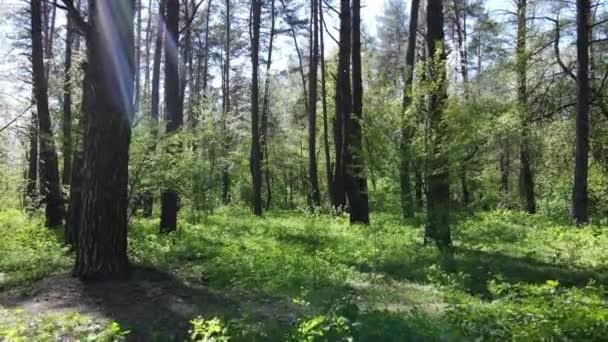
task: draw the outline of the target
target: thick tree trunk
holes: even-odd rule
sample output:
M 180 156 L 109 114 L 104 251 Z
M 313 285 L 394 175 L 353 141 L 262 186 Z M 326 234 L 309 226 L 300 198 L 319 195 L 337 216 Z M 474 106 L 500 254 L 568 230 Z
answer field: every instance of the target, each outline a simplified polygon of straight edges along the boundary
M 412 0 L 411 4 L 408 41 L 405 59 L 404 82 L 404 89 L 402 109 L 401 145 L 400 146 L 401 157 L 400 178 L 402 215 L 406 218 L 413 218 L 415 212 L 410 175 L 412 162 L 411 151 L 411 141 L 412 129 L 410 124 L 406 115 L 408 109 L 412 103 L 413 80 L 415 64 L 415 57 L 418 22 L 419 0 Z
M 527 89 L 527 50 L 526 46 L 527 26 L 526 22 L 527 18 L 527 0 L 518 0 L 517 5 L 518 22 L 517 33 L 516 59 L 518 100 L 521 122 L 520 161 L 520 185 L 521 195 L 524 201 L 524 207 L 527 212 L 532 214 L 536 213 L 535 193 L 534 186 L 534 180 L 531 163 L 530 149 L 531 145 L 529 127 Z
M 262 216 L 262 195 L 261 151 L 259 122 L 259 53 L 260 39 L 261 11 L 262 5 L 261 0 L 253 0 L 252 5 L 252 22 L 251 33 L 252 31 L 251 46 L 252 76 L 251 96 L 252 112 L 251 120 L 252 130 L 252 142 L 250 166 L 252 175 L 253 195 L 253 214 L 257 216 Z
M 574 182 L 572 198 L 572 221 L 578 225 L 588 223 L 588 190 L 589 138 L 589 103 L 590 93 L 589 70 L 589 42 L 590 36 L 589 29 L 591 8 L 589 0 L 577 0 L 577 60 L 578 64 L 577 71 L 577 104 L 576 127 L 576 145 L 574 175 Z
M 72 172 L 70 176 L 70 188 L 68 208 L 66 219 L 64 239 L 67 244 L 77 248 L 78 242 L 78 233 L 80 229 L 82 210 L 82 190 L 83 176 L 84 152 L 82 147 L 75 150 L 72 168 Z M 82 85 L 82 99 L 81 112 L 82 114 L 77 126 L 76 131 L 79 137 L 80 146 L 84 140 L 84 131 L 87 127 L 86 123 L 87 117 L 86 113 L 88 109 L 89 98 L 92 94 L 90 90 L 91 88 L 89 77 L 86 72 L 87 68 L 85 63 L 85 76 Z
M 56 152 L 48 103 L 47 82 L 45 71 L 43 57 L 42 20 L 41 5 L 40 1 L 31 1 L 31 29 L 32 51 L 32 64 L 33 84 L 38 118 L 40 145 L 40 158 L 42 167 L 41 180 L 46 206 L 45 210 L 46 224 L 47 227 L 52 227 L 61 226 L 64 213 L 64 207 L 61 190 L 58 166 L 58 158 Z
M 427 35 L 426 40 L 428 60 L 428 79 L 435 84 L 440 85 L 437 89 L 433 89 L 428 95 L 428 104 L 431 151 L 428 164 L 427 179 L 427 213 L 428 217 L 427 230 L 430 238 L 434 240 L 442 252 L 450 252 L 452 245 L 449 220 L 450 208 L 450 180 L 448 159 L 443 150 L 446 143 L 447 145 L 444 118 L 444 110 L 447 93 L 445 42 L 443 26 L 444 22 L 442 0 L 427 0 Z
M 78 234 L 78 246 L 74 274 L 84 280 L 101 280 L 125 277 L 128 273 L 127 241 L 128 173 L 129 149 L 131 130 L 129 119 L 134 111 L 133 105 L 134 61 L 134 37 L 133 26 L 135 5 L 133 1 L 126 7 L 114 1 L 108 0 L 89 0 L 89 25 L 87 35 L 87 53 L 88 61 L 86 73 L 89 80 L 87 84 L 87 112 L 83 169 L 82 198 L 82 212 Z M 122 60 L 127 61 L 126 68 L 116 69 L 110 56 L 122 56 Z M 114 39 L 108 40 L 107 34 Z
M 183 117 L 180 93 L 179 64 L 179 52 L 176 47 L 179 40 L 179 0 L 166 0 L 166 27 L 167 33 L 165 41 L 165 86 L 164 93 L 167 112 L 167 121 L 166 132 L 170 134 L 179 130 L 183 124 Z M 161 197 L 161 218 L 160 225 L 161 231 L 166 232 L 175 231 L 177 228 L 177 215 L 179 208 L 179 195 L 174 189 L 170 188 L 163 191 Z
M 320 207 L 320 197 L 317 171 L 316 148 L 317 102 L 318 65 L 319 53 L 319 20 L 317 8 L 318 4 L 318 0 L 311 0 L 311 12 L 312 30 L 310 40 L 311 50 L 309 72 L 309 94 L 308 103 L 309 147 L 309 178 L 311 206 L 313 208 Z
M 327 103 L 326 78 L 325 58 L 324 47 L 325 49 L 324 40 L 324 30 L 320 29 L 319 35 L 320 41 L 321 74 L 323 121 L 323 135 L 324 147 L 326 176 L 327 180 L 328 194 L 331 205 L 335 207 L 335 199 L 333 183 L 332 166 L 330 151 L 328 118 Z M 324 27 L 323 10 L 323 2 L 319 1 L 319 9 L 320 27 Z
M 363 96 L 362 73 L 361 51 L 360 24 L 361 21 L 360 12 L 361 7 L 360 0 L 352 0 L 352 67 L 353 79 L 352 83 L 353 87 L 352 97 L 353 105 L 351 112 L 345 112 L 346 121 L 345 126 L 346 155 L 345 160 L 346 189 L 350 208 L 350 223 L 369 224 L 369 205 L 367 179 L 365 175 L 365 170 L 363 154 L 363 142 L 361 122 L 363 121 Z

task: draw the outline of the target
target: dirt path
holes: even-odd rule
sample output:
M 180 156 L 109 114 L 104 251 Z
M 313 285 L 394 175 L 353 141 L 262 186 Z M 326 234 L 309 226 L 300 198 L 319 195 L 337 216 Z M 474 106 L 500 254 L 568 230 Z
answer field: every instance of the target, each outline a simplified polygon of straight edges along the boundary
M 229 320 L 242 317 L 245 313 L 255 322 L 273 321 L 288 325 L 293 324 L 296 320 L 300 309 L 287 298 L 261 298 L 245 293 L 218 291 L 202 285 L 185 284 L 172 276 L 152 270 L 136 269 L 129 280 L 120 282 L 84 283 L 66 274 L 52 276 L 33 284 L 26 295 L 8 291 L 0 293 L 0 305 L 8 308 L 19 307 L 30 314 L 77 312 L 99 319 L 109 319 L 118 322 L 122 328 L 131 330 L 128 340 L 137 341 L 182 341 L 188 335 L 189 321 L 199 315 L 207 319 L 218 317 Z

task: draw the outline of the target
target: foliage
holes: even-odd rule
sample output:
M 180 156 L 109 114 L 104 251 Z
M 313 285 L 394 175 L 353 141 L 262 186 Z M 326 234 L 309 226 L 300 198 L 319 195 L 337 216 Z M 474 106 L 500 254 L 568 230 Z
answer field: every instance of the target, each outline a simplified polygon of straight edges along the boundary
M 68 250 L 61 242 L 57 232 L 43 227 L 42 221 L 37 218 L 29 219 L 20 212 L 15 210 L 0 211 L 0 235 L 11 238 L 0 239 L 0 289 L 20 285 L 25 285 L 59 270 L 64 270 L 71 265 L 71 258 L 66 255 Z
M 90 317 L 83 316 L 77 313 L 53 314 L 43 314 L 32 316 L 19 308 L 12 310 L 5 309 L 0 307 L 0 338 L 9 341 L 50 341 L 67 340 L 90 341 L 122 341 L 126 340 L 129 331 L 122 330 L 118 323 L 96 320 Z

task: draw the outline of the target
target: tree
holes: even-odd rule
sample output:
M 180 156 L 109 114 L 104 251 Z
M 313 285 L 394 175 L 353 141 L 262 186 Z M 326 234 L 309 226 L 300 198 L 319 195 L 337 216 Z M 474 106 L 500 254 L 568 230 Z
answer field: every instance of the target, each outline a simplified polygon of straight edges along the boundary
M 165 23 L 166 27 L 165 52 L 165 86 L 164 93 L 167 112 L 167 120 L 166 131 L 169 135 L 179 130 L 183 124 L 183 117 L 180 93 L 179 64 L 179 52 L 177 48 L 179 40 L 179 0 L 166 0 L 166 18 Z M 177 215 L 179 208 L 179 195 L 176 190 L 170 188 L 163 191 L 161 195 L 161 214 L 160 227 L 161 231 L 166 232 L 177 230 Z
M 426 47 L 428 58 L 428 114 L 430 149 L 428 158 L 427 183 L 428 188 L 427 199 L 427 231 L 430 238 L 434 240 L 441 252 L 450 252 L 452 245 L 449 219 L 450 213 L 450 178 L 448 160 L 444 150 L 447 140 L 444 118 L 444 109 L 447 96 L 446 61 L 444 27 L 443 29 L 444 20 L 442 0 L 427 0 L 426 15 L 427 32 L 426 41 Z
M 352 111 L 352 102 L 350 72 L 351 40 L 351 19 L 350 4 L 349 0 L 340 0 L 340 18 L 339 41 L 338 62 L 336 76 L 335 105 L 334 130 L 334 140 L 336 160 L 335 164 L 334 183 L 334 208 L 342 208 L 346 206 L 345 167 L 346 145 L 345 136 L 347 119 Z
M 64 209 L 61 191 L 58 164 L 58 159 L 53 134 L 48 102 L 47 83 L 48 78 L 45 73 L 42 31 L 42 11 L 40 1 L 30 1 L 31 7 L 31 27 L 32 53 L 31 57 L 32 63 L 33 86 L 38 118 L 38 126 L 40 148 L 41 172 L 41 186 L 43 190 L 45 205 L 46 227 L 56 227 L 62 224 Z
M 361 34 L 360 25 L 361 21 L 360 12 L 361 9 L 360 0 L 352 0 L 352 71 L 353 77 L 352 84 L 353 88 L 352 97 L 352 111 L 344 112 L 346 118 L 345 123 L 344 139 L 346 148 L 345 162 L 346 190 L 348 197 L 350 209 L 350 222 L 354 223 L 369 224 L 369 204 L 367 184 L 363 155 L 363 140 L 361 123 L 363 120 L 363 88 L 361 54 Z
M 72 78 L 72 49 L 74 38 L 74 29 L 71 18 L 67 17 L 67 24 L 65 54 L 64 77 L 64 85 L 62 129 L 63 135 L 63 141 L 62 145 L 63 151 L 63 166 L 62 181 L 64 185 L 68 185 L 70 183 L 70 179 L 72 172 L 72 148 L 73 144 L 72 139 L 72 85 L 71 86 Z
M 254 215 L 258 216 L 262 215 L 262 199 L 261 195 L 262 189 L 261 156 L 261 146 L 260 142 L 259 117 L 259 60 L 260 38 L 261 14 L 262 4 L 262 0 L 252 0 L 251 29 L 252 34 L 251 39 L 252 82 L 251 89 L 251 102 L 252 112 L 251 116 L 252 138 L 251 156 L 250 165 L 252 177 L 253 193 L 253 211 Z
M 325 55 L 324 51 L 325 47 L 324 42 L 324 31 L 322 28 L 319 33 L 320 45 L 321 73 L 321 80 L 322 88 L 321 92 L 322 100 L 323 122 L 323 136 L 325 160 L 325 164 L 327 183 L 329 199 L 331 204 L 335 207 L 335 199 L 333 182 L 332 165 L 330 151 L 328 118 L 327 101 L 327 89 L 326 76 Z M 323 3 L 321 0 L 318 4 L 320 26 L 324 26 L 323 11 Z
M 521 122 L 520 161 L 520 188 L 522 197 L 524 201 L 524 208 L 528 213 L 533 214 L 536 212 L 536 208 L 534 188 L 534 180 L 532 171 L 530 151 L 530 139 L 528 111 L 527 74 L 528 54 L 526 45 L 527 35 L 527 0 L 517 0 L 517 33 L 516 56 L 517 90 L 517 98 Z
M 82 178 L 82 209 L 78 234 L 78 242 L 74 275 L 84 280 L 101 280 L 124 277 L 128 274 L 127 239 L 128 176 L 129 147 L 131 132 L 130 118 L 134 112 L 133 100 L 134 92 L 134 32 L 133 32 L 135 1 L 130 1 L 128 6 L 109 0 L 90 0 L 88 4 L 89 12 L 89 22 L 85 22 L 71 0 L 62 0 L 72 18 L 86 35 L 87 57 L 85 76 L 87 80 L 85 92 L 86 112 L 86 121 Z M 116 60 L 125 61 L 124 65 L 114 64 Z
M 311 0 L 311 12 L 312 30 L 310 40 L 310 58 L 309 77 L 308 120 L 309 162 L 309 178 L 311 206 L 315 208 L 320 206 L 320 197 L 317 171 L 316 148 L 317 105 L 318 64 L 319 54 L 319 16 L 317 6 L 319 5 L 317 0 Z
M 401 147 L 401 159 L 400 176 L 402 213 L 405 218 L 410 218 L 414 216 L 414 201 L 410 177 L 410 167 L 412 163 L 411 152 L 411 141 L 412 129 L 405 114 L 412 103 L 413 80 L 414 72 L 419 7 L 419 0 L 412 0 L 410 12 L 409 31 L 405 59 L 404 82 L 404 88 L 402 108 Z
M 577 12 L 577 74 L 576 78 L 577 88 L 577 96 L 576 127 L 575 132 L 576 134 L 574 176 L 574 181 L 572 199 L 572 219 L 576 225 L 588 222 L 588 170 L 589 148 L 589 102 L 590 97 L 589 66 L 589 21 L 591 9 L 589 0 L 576 0 Z

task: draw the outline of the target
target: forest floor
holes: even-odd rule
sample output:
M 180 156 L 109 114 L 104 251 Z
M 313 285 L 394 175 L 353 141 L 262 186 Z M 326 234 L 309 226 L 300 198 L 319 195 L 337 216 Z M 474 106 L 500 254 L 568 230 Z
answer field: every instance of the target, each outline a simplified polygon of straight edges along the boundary
M 244 209 L 225 208 L 194 225 L 184 217 L 177 232 L 166 235 L 158 234 L 158 220 L 134 219 L 130 229 L 129 255 L 134 269 L 127 281 L 83 284 L 68 274 L 74 257 L 61 243 L 61 233 L 42 228 L 39 219 L 29 219 L 16 211 L 0 211 L 0 233 L 11 238 L 0 239 L 0 338 L 11 340 L 111 340 L 158 341 L 230 337 L 234 340 L 342 340 L 350 336 L 356 341 L 449 340 L 536 340 L 565 337 L 576 340 L 600 340 L 608 334 L 608 294 L 602 285 L 608 280 L 608 227 L 598 225 L 574 229 L 549 218 L 513 212 L 489 212 L 459 217 L 454 224 L 455 254 L 449 262 L 430 246 L 422 246 L 422 216 L 404 223 L 397 215 L 374 214 L 372 227 L 349 227 L 346 217 L 314 216 L 299 212 L 271 212 L 263 218 L 254 218 Z

